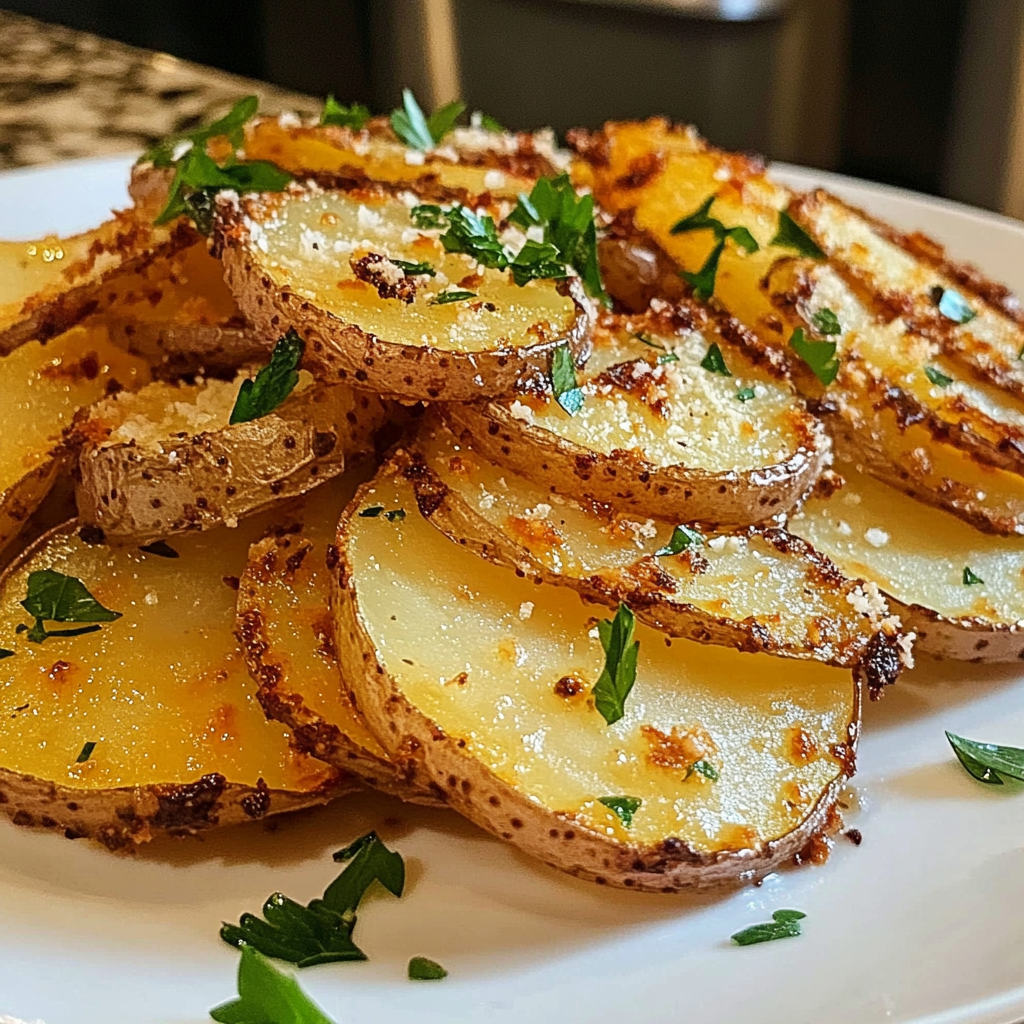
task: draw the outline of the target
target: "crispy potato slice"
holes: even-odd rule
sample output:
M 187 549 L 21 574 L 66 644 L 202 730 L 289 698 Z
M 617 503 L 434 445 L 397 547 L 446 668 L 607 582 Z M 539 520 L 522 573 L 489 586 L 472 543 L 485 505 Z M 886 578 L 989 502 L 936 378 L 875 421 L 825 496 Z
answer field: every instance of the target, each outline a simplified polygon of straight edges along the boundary
M 548 582 L 573 587 L 587 599 L 614 606 L 625 601 L 641 619 L 672 636 L 862 669 L 873 691 L 891 682 L 889 649 L 897 650 L 895 622 L 886 622 L 887 636 L 875 639 L 887 610 L 856 611 L 862 592 L 859 583 L 843 578 L 829 561 L 783 530 L 755 528 L 736 534 L 718 534 L 672 556 L 667 549 L 676 524 L 652 519 L 644 521 L 609 508 L 555 495 L 506 469 L 490 464 L 444 427 L 422 428 L 411 454 L 395 456 L 414 489 L 421 514 L 453 540 L 494 562 Z
M 352 778 L 291 749 L 284 726 L 267 721 L 256 701 L 242 651 L 233 635 L 237 576 L 245 566 L 248 547 L 270 520 L 253 518 L 236 528 L 173 539 L 177 558 L 127 547 L 85 544 L 75 522 L 59 527 L 27 550 L 0 578 L 0 637 L 15 654 L 0 661 L 0 692 L 5 713 L 0 719 L 0 808 L 18 824 L 62 829 L 70 837 L 89 836 L 114 849 L 130 848 L 160 833 L 192 833 L 323 802 L 353 786 Z M 19 603 L 25 597 L 29 572 L 47 568 L 79 578 L 101 604 L 124 615 L 87 635 L 51 637 L 32 644 L 17 628 L 30 619 Z M 87 761 L 76 763 L 85 743 L 97 744 Z
M 468 430 L 479 453 L 553 490 L 632 509 L 644 514 L 684 522 L 701 521 L 736 526 L 760 522 L 793 506 L 810 489 L 830 454 L 827 435 L 780 372 L 756 366 L 733 341 L 743 328 L 727 317 L 718 318 L 688 300 L 670 308 L 658 303 L 658 312 L 631 318 L 604 316 L 594 332 L 594 352 L 578 379 L 584 396 L 580 409 L 571 416 L 553 396 L 549 379 L 539 377 L 517 397 L 448 408 L 448 414 L 457 431 Z M 729 376 L 704 367 L 711 343 L 719 346 Z
M 853 464 L 842 463 L 838 468 L 846 484 L 829 498 L 813 497 L 790 522 L 790 529 L 834 561 L 845 572 L 872 582 L 886 595 L 906 628 L 917 631 L 917 648 L 940 656 L 973 661 L 1017 661 L 1024 656 L 1024 537 L 1000 538 L 978 532 L 943 510 L 929 508 L 858 471 Z M 965 584 L 967 569 L 985 583 Z
M 334 643 L 333 619 L 329 608 L 330 580 L 336 556 L 334 541 L 338 519 L 357 487 L 373 474 L 372 463 L 367 462 L 279 510 L 267 535 L 253 544 L 239 587 L 236 632 L 252 677 L 257 685 L 257 698 L 267 716 L 288 726 L 295 748 L 356 776 L 367 784 L 411 802 L 437 804 L 439 796 L 405 778 L 366 726 L 341 678 Z
M 301 494 L 344 470 L 345 458 L 372 451 L 374 434 L 388 416 L 380 399 L 342 385 L 318 386 L 305 370 L 292 394 L 275 410 L 252 421 L 229 424 L 241 382 L 249 376 L 244 370 L 235 381 L 208 380 L 193 384 L 154 383 L 135 394 L 120 393 L 89 408 L 77 421 L 70 440 L 81 442 L 76 493 L 81 521 L 114 537 L 130 537 L 143 542 L 186 531 L 205 530 L 267 508 L 276 501 Z
M 65 461 L 65 453 L 60 445 L 62 430 L 70 425 L 77 411 L 118 388 L 135 389 L 147 383 L 149 376 L 147 364 L 112 344 L 102 326 L 75 327 L 44 346 L 33 341 L 0 358 L 0 383 L 4 396 L 0 411 L 0 552 L 20 532 L 26 520 L 45 497 Z
M 340 562 L 334 590 L 339 658 L 362 712 L 391 756 L 442 788 L 452 806 L 488 830 L 564 871 L 604 883 L 654 891 L 749 882 L 791 857 L 826 828 L 840 787 L 851 773 L 859 723 L 859 690 L 846 670 L 676 640 L 639 624 L 639 668 L 622 720 L 609 727 L 587 695 L 604 662 L 593 613 L 570 588 L 535 584 L 453 545 L 419 515 L 412 486 L 393 464 L 360 490 L 338 528 Z M 600 800 L 620 796 L 641 801 L 629 827 Z M 701 759 L 719 776 L 714 783 L 692 766 Z M 360 514 L 379 505 L 406 517 Z
M 523 375 L 547 366 L 552 348 L 567 343 L 578 358 L 585 358 L 592 317 L 578 281 L 534 280 L 518 288 L 508 272 L 481 268 L 467 255 L 445 252 L 439 240 L 440 231 L 413 228 L 408 205 L 375 190 L 352 193 L 295 188 L 281 195 L 244 197 L 237 205 L 222 201 L 218 208 L 217 242 L 230 286 L 240 306 L 257 331 L 270 338 L 293 326 L 307 341 L 306 360 L 326 379 L 349 381 L 379 393 L 411 399 L 459 401 L 511 392 Z M 406 275 L 391 259 L 428 263 L 438 276 Z M 442 292 L 469 291 L 473 297 L 462 301 L 435 302 Z

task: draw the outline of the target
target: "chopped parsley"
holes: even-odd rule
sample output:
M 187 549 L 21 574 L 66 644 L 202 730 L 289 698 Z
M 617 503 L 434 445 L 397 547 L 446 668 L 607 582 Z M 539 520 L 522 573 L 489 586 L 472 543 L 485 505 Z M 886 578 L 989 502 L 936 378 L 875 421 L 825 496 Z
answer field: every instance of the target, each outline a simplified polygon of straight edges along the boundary
M 366 518 L 376 518 L 383 515 L 385 519 L 392 522 L 404 519 L 407 516 L 405 510 L 401 508 L 385 511 L 385 507 L 381 505 L 374 505 L 363 509 L 357 514 L 361 517 Z
M 447 290 L 438 294 L 431 300 L 431 304 L 436 305 L 443 305 L 463 301 L 477 297 L 477 294 L 466 290 Z
M 934 291 L 936 303 L 941 314 L 948 319 L 958 324 L 966 324 L 976 317 L 977 313 L 960 293 L 954 290 L 937 287 Z
M 811 318 L 812 324 L 818 333 L 825 336 L 837 335 L 842 333 L 842 328 L 838 318 L 834 311 L 828 308 L 822 308 L 813 314 Z
M 985 581 L 972 571 L 972 570 L 969 566 L 965 566 L 963 570 L 962 579 L 963 585 L 967 586 L 974 585 L 984 585 Z
M 49 569 L 32 571 L 28 577 L 26 598 L 19 603 L 35 620 L 34 626 L 27 629 L 26 638 L 33 643 L 43 643 L 48 637 L 76 636 L 97 631 L 102 627 L 98 623 L 111 622 L 121 617 L 122 613 L 107 609 L 95 599 L 80 579 Z M 94 624 L 75 629 L 48 631 L 43 626 L 44 621 L 89 623 Z
M 438 229 L 447 226 L 447 217 L 444 210 L 440 206 L 431 204 L 420 204 L 410 209 L 410 218 L 415 227 L 422 229 Z
M 937 369 L 931 366 L 925 366 L 924 371 L 928 380 L 934 385 L 945 388 L 949 386 L 953 382 L 953 378 L 943 373 Z
M 139 550 L 143 552 L 165 558 L 178 558 L 180 553 L 163 540 L 159 540 L 150 544 L 140 546 Z
M 247 422 L 263 417 L 279 407 L 292 392 L 299 379 L 298 367 L 304 351 L 305 343 L 292 328 L 277 342 L 267 365 L 260 369 L 255 378 L 243 381 L 229 420 L 230 424 Z
M 614 619 L 598 621 L 597 625 L 600 641 L 605 653 L 605 664 L 601 674 L 592 691 L 596 708 L 609 726 L 623 718 L 626 700 L 635 683 L 640 642 L 634 640 L 635 616 L 625 603 L 620 603 Z
M 441 142 L 445 135 L 449 133 L 465 109 L 465 104 L 459 101 L 454 101 L 439 108 L 427 118 L 423 112 L 410 89 L 406 88 L 403 91 L 403 107 L 392 112 L 390 119 L 391 127 L 400 140 L 410 147 L 425 152 Z
M 371 118 L 371 112 L 367 107 L 359 103 L 353 103 L 348 106 L 340 104 L 332 94 L 328 94 L 318 123 L 323 126 L 329 125 L 352 128 L 357 131 L 361 130 Z
M 407 512 L 402 508 L 386 511 L 384 514 L 384 518 L 390 522 L 400 521 L 405 519 Z
M 700 269 L 695 272 L 679 271 L 679 275 L 690 285 L 696 298 L 700 300 L 706 300 L 712 297 L 715 287 L 719 262 L 725 245 L 724 241 L 719 241 L 713 248 Z
M 705 539 L 701 533 L 684 525 L 678 525 L 674 529 L 668 544 L 655 552 L 656 557 L 676 555 L 692 547 L 699 547 L 703 546 Z
M 641 332 L 631 332 L 631 337 L 648 347 L 658 350 L 662 353 L 659 357 L 657 361 L 659 365 L 663 365 L 678 362 L 680 357 L 674 352 L 668 350 L 662 345 L 655 342 Z
M 477 112 L 471 120 L 471 124 L 478 122 L 480 127 L 489 132 L 500 134 L 504 134 L 507 130 L 499 121 L 489 114 L 482 112 Z
M 410 959 L 408 966 L 408 979 L 413 980 L 424 981 L 441 980 L 448 976 L 447 970 L 437 962 L 425 957 L 419 956 Z
M 757 396 L 754 388 L 749 386 L 736 391 L 735 398 L 739 401 L 744 403 L 753 399 Z
M 824 386 L 828 386 L 835 380 L 839 370 L 839 362 L 836 356 L 836 343 L 832 341 L 816 341 L 807 339 L 803 328 L 795 328 L 790 340 L 790 346 L 810 369 Z
M 77 764 L 85 763 L 90 759 L 97 744 L 96 741 L 86 741 L 76 759 Z
M 680 276 L 690 285 L 698 299 L 706 300 L 713 296 L 719 263 L 727 239 L 731 239 L 737 247 L 748 254 L 757 252 L 759 247 L 749 230 L 742 226 L 727 227 L 719 220 L 710 216 L 709 210 L 718 196 L 712 194 L 692 213 L 679 220 L 669 231 L 674 235 L 699 230 L 711 230 L 716 242 L 700 270 L 695 272 L 679 271 Z
M 1024 749 L 969 740 L 946 731 L 946 736 L 961 764 L 972 777 L 981 782 L 991 785 L 1004 785 L 1005 778 L 1024 783 Z
M 402 269 L 404 273 L 411 276 L 422 275 L 432 277 L 436 276 L 436 272 L 430 263 L 424 261 L 418 262 L 413 262 L 396 259 L 391 259 L 390 262 Z
M 804 256 L 814 259 L 824 259 L 826 255 L 809 234 L 785 211 L 780 211 L 777 231 L 770 244 L 795 250 Z
M 244 127 L 255 115 L 258 108 L 258 96 L 250 95 L 238 100 L 228 113 L 219 119 L 189 131 L 175 134 L 160 141 L 142 155 L 139 162 L 149 162 L 159 168 L 170 168 L 176 164 L 175 153 L 186 147 L 201 148 L 213 138 L 226 137 L 234 150 L 240 148 L 244 142 Z
M 598 798 L 598 802 L 613 811 L 621 821 L 624 828 L 628 829 L 632 826 L 633 817 L 643 802 L 641 798 L 626 796 L 609 796 Z
M 567 344 L 563 343 L 555 348 L 551 355 L 550 378 L 553 396 L 562 408 L 570 415 L 576 415 L 582 407 L 584 400 L 584 394 L 578 383 L 573 356 Z
M 520 287 L 534 279 L 561 279 L 568 276 L 558 248 L 549 242 L 536 242 L 530 238 L 524 245 L 509 265 L 516 285 Z
M 688 778 L 696 773 L 708 780 L 713 782 L 718 780 L 720 776 L 718 769 L 706 759 L 700 759 L 690 766 L 684 778 Z
M 751 926 L 731 936 L 732 942 L 741 946 L 745 946 L 780 939 L 799 936 L 801 932 L 800 921 L 807 917 L 804 913 L 796 910 L 780 909 L 773 913 L 771 922 Z
M 492 217 L 478 214 L 465 206 L 456 204 L 444 213 L 449 228 L 440 239 L 445 251 L 469 255 L 478 263 L 492 269 L 504 270 L 508 267 L 510 260 L 509 254 L 498 237 L 495 223 Z
M 710 345 L 706 354 L 700 364 L 701 368 L 709 372 L 728 377 L 732 375 L 725 363 L 724 357 L 718 344 L 713 342 Z
M 238 925 L 223 924 L 219 934 L 226 943 L 240 948 L 253 947 L 264 955 L 294 963 L 301 968 L 327 963 L 365 960 L 366 956 L 351 938 L 357 919 L 355 912 L 367 890 L 377 881 L 395 896 L 402 896 L 405 879 L 405 867 L 402 855 L 388 849 L 373 831 L 333 855 L 335 861 L 348 863 L 344 870 L 326 889 L 322 898 L 303 905 L 279 893 L 272 894 L 262 907 L 263 918 L 253 914 L 242 914 Z

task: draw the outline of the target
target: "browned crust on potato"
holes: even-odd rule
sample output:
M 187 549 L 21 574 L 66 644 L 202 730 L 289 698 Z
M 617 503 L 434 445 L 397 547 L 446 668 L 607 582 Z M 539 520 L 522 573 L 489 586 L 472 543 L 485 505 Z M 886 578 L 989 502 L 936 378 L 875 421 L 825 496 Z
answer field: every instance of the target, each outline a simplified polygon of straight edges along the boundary
M 674 836 L 652 846 L 619 842 L 591 829 L 571 815 L 546 808 L 500 780 L 465 751 L 465 741 L 447 734 L 405 698 L 390 678 L 363 626 L 358 595 L 353 591 L 348 553 L 348 523 L 372 482 L 360 488 L 339 524 L 337 544 L 340 555 L 331 598 L 336 617 L 337 644 L 343 673 L 364 716 L 388 753 L 414 778 L 444 794 L 450 806 L 486 830 L 556 868 L 599 883 L 652 892 L 672 893 L 684 889 L 747 884 L 758 880 L 799 853 L 811 840 L 825 832 L 843 786 L 853 772 L 860 720 L 860 687 L 854 683 L 858 697 L 841 759 L 847 771 L 826 788 L 802 823 L 786 835 L 751 848 L 705 853 Z
M 46 497 L 68 461 L 67 456 L 58 449 L 48 455 L 42 462 L 27 473 L 0 495 L 0 554 L 19 535 L 29 519 Z

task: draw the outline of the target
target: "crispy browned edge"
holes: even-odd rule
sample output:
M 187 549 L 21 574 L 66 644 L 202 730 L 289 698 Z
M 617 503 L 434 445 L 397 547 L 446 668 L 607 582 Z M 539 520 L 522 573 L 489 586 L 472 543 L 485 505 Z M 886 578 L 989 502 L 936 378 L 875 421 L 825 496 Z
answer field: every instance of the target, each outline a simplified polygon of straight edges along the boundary
M 220 202 L 214 231 L 215 251 L 225 266 L 225 278 L 239 306 L 257 333 L 275 338 L 291 327 L 307 342 L 304 363 L 325 380 L 345 382 L 386 396 L 412 400 L 463 401 L 513 392 L 521 379 L 539 370 L 546 373 L 551 350 L 567 343 L 578 363 L 587 359 L 592 318 L 591 307 L 577 278 L 558 285 L 573 300 L 577 314 L 572 327 L 564 334 L 531 345 L 465 353 L 390 342 L 366 332 L 285 288 L 277 289 L 248 245 L 244 217 L 260 218 L 286 195 L 301 196 L 303 189 L 296 187 L 282 195 L 242 197 L 238 205 Z
M 43 502 L 62 471 L 69 463 L 68 457 L 58 449 L 47 455 L 43 462 L 31 470 L 0 494 L 0 554 L 18 537 L 33 514 Z
M 256 696 L 267 717 L 284 723 L 292 733 L 291 743 L 296 749 L 343 771 L 357 776 L 364 784 L 408 802 L 437 806 L 443 803 L 433 792 L 417 785 L 416 780 L 405 776 L 398 766 L 357 743 L 335 723 L 325 719 L 306 705 L 301 688 L 302 680 L 290 680 L 286 664 L 276 653 L 266 628 L 266 613 L 260 594 L 259 580 L 276 576 L 290 586 L 292 573 L 286 555 L 294 536 L 297 549 L 302 539 L 301 531 L 295 535 L 271 533 L 250 546 L 247 566 L 240 580 L 237 604 L 236 636 L 244 651 L 247 667 L 257 687 Z M 337 663 L 331 614 L 326 593 L 324 599 L 324 642 L 332 647 L 323 653 Z M 342 696 L 351 700 L 338 669 L 337 683 Z
M 581 878 L 642 891 L 675 892 L 681 889 L 744 884 L 757 880 L 802 851 L 810 842 L 830 829 L 840 791 L 853 773 L 860 730 L 861 690 L 858 677 L 854 675 L 855 707 L 841 759 L 846 769 L 827 787 L 800 826 L 780 838 L 749 849 L 703 853 L 675 836 L 651 847 L 619 842 L 589 828 L 573 816 L 542 807 L 503 782 L 465 752 L 465 740 L 449 736 L 408 701 L 390 679 L 363 625 L 358 595 L 354 590 L 348 550 L 349 523 L 368 489 L 374 486 L 373 480 L 359 489 L 339 523 L 337 539 L 339 558 L 331 602 L 336 614 L 337 645 L 344 674 L 366 719 L 384 747 L 409 775 L 445 793 L 449 805 L 483 828 L 553 866 Z M 387 464 L 381 474 L 400 472 L 396 464 Z M 556 847 L 565 854 L 553 856 Z
M 319 785 L 307 792 L 271 789 L 260 779 L 255 786 L 228 782 L 221 773 L 207 773 L 189 782 L 105 789 L 74 788 L 42 778 L 0 767 L 0 813 L 6 814 L 15 825 L 63 832 L 66 838 L 92 838 L 113 851 L 128 851 L 160 834 L 182 836 L 328 802 L 360 787 L 354 776 L 336 770 Z M 72 520 L 47 531 L 17 556 L 0 574 L 0 590 L 6 585 L 6 581 L 54 537 L 77 524 Z

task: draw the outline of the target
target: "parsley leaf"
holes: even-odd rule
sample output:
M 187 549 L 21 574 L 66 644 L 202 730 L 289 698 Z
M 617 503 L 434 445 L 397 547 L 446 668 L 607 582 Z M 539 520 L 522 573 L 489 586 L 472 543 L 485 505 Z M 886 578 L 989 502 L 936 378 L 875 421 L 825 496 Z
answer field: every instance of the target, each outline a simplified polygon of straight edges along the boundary
M 814 313 L 811 318 L 812 326 L 821 334 L 827 336 L 842 334 L 842 328 L 837 316 L 830 308 L 824 308 Z
M 674 352 L 667 350 L 664 346 L 659 344 L 640 332 L 631 332 L 631 336 L 636 340 L 648 347 L 653 348 L 664 354 L 659 356 L 657 361 L 659 365 L 665 365 L 679 361 L 679 356 Z
M 626 700 L 635 682 L 640 642 L 634 640 L 635 616 L 625 603 L 621 603 L 613 620 L 603 620 L 597 623 L 600 640 L 606 656 L 605 666 L 592 691 L 596 708 L 609 726 L 623 718 Z
M 440 206 L 431 204 L 420 204 L 410 209 L 410 218 L 414 226 L 421 229 L 437 229 L 445 227 L 448 223 L 446 213 Z
M 724 237 L 731 239 L 737 247 L 747 254 L 751 254 L 757 252 L 759 248 L 758 244 L 748 229 L 742 226 L 731 227 L 724 230 Z
M 643 802 L 641 798 L 626 796 L 610 796 L 597 798 L 599 802 L 614 812 L 620 819 L 624 828 L 630 829 L 634 815 Z
M 736 391 L 735 398 L 739 401 L 744 403 L 753 399 L 757 396 L 754 388 L 749 386 Z
M 770 244 L 795 250 L 805 257 L 816 259 L 824 259 L 826 255 L 809 234 L 785 211 L 780 211 L 777 232 Z
M 697 210 L 678 221 L 669 231 L 673 235 L 703 229 L 712 230 L 715 240 L 715 244 L 700 270 L 696 272 L 679 271 L 680 276 L 690 284 L 696 297 L 703 300 L 709 299 L 714 292 L 719 261 L 727 239 L 731 239 L 738 248 L 749 254 L 757 252 L 759 247 L 749 230 L 742 226 L 726 227 L 720 220 L 710 217 L 709 211 L 717 196 L 712 193 Z
M 328 125 L 348 127 L 358 131 L 362 129 L 370 118 L 371 113 L 367 107 L 359 103 L 354 103 L 348 106 L 340 104 L 331 93 L 327 95 L 319 122 L 323 126 Z
M 965 566 L 963 572 L 962 581 L 964 586 L 977 585 L 984 585 L 985 581 L 973 572 L 970 567 Z
M 930 366 L 925 366 L 925 372 L 926 376 L 931 383 L 940 387 L 946 387 L 953 383 L 953 378 Z
M 357 514 L 361 517 L 366 518 L 375 518 L 381 515 L 384 511 L 384 506 L 380 505 L 365 507 Z
M 803 328 L 795 328 L 790 340 L 790 346 L 811 370 L 824 386 L 828 386 L 835 380 L 839 370 L 839 362 L 836 356 L 836 343 L 831 341 L 814 341 L 806 339 Z
M 226 136 L 234 149 L 240 148 L 244 140 L 244 127 L 256 114 L 258 107 L 258 96 L 250 95 L 238 100 L 227 114 L 211 123 L 186 132 L 178 133 L 159 142 L 140 157 L 140 162 L 150 162 L 157 168 L 169 168 L 176 162 L 174 155 L 178 148 L 188 144 L 193 148 L 203 148 L 210 139 Z
M 991 785 L 1004 785 L 1004 777 L 1024 783 L 1024 749 L 969 740 L 946 731 L 945 735 L 950 743 L 959 761 L 972 777 L 981 782 Z
M 280 406 L 291 393 L 299 379 L 298 366 L 303 354 L 305 343 L 292 328 L 277 342 L 267 365 L 260 369 L 255 378 L 243 381 L 229 420 L 230 424 L 252 421 L 268 414 Z
M 404 520 L 406 513 L 404 509 L 399 508 L 397 509 L 391 510 L 384 512 L 384 517 L 387 521 L 392 522 Z
M 456 203 L 446 214 L 449 229 L 440 239 L 445 251 L 467 254 L 487 268 L 503 270 L 508 266 L 509 256 L 497 235 L 496 224 L 491 216 L 479 215 L 472 210 Z
M 720 776 L 718 770 L 715 766 L 705 759 L 700 759 L 690 766 L 685 776 L 687 778 L 696 773 L 713 782 L 718 780 Z
M 671 235 L 675 235 L 697 230 L 708 229 L 715 231 L 717 237 L 719 230 L 723 228 L 722 222 L 709 216 L 710 209 L 718 196 L 711 194 L 704 201 L 698 209 L 678 221 L 670 230 Z
M 478 297 L 475 293 L 463 290 L 448 290 L 438 294 L 431 300 L 431 304 L 436 305 L 443 305 Z
M 581 410 L 584 400 L 584 394 L 578 383 L 573 356 L 566 344 L 561 344 L 552 351 L 551 358 L 550 378 L 553 395 L 561 407 L 570 415 L 574 415 Z
M 466 109 L 465 103 L 459 101 L 452 101 L 433 112 L 427 120 L 427 124 L 431 135 L 436 143 L 440 143 L 445 136 L 453 129 L 457 120 Z
M 120 618 L 122 613 L 107 609 L 95 599 L 80 579 L 49 569 L 32 571 L 28 577 L 26 598 L 19 603 L 35 620 L 35 624 L 27 632 L 26 637 L 30 642 L 41 643 L 51 636 L 75 636 L 100 630 L 99 624 L 70 630 L 47 631 L 43 626 L 43 621 L 90 623 L 110 622 Z
M 77 764 L 85 763 L 90 759 L 97 744 L 95 740 L 85 742 L 81 751 L 75 760 Z
M 696 298 L 700 300 L 706 300 L 712 297 L 715 288 L 718 266 L 725 244 L 724 239 L 716 243 L 701 268 L 697 272 L 679 271 L 679 276 L 690 285 Z
M 305 993 L 292 976 L 280 971 L 250 946 L 242 946 L 238 973 L 238 986 L 239 998 L 211 1009 L 210 1017 L 221 1024 L 334 1024 Z
M 732 376 L 724 361 L 724 357 L 718 344 L 716 343 L 711 343 L 705 356 L 699 365 L 706 371 L 728 377 Z
M 962 325 L 968 323 L 978 315 L 962 295 L 953 289 L 936 289 L 941 293 L 936 301 L 940 313 L 948 319 Z
M 355 911 L 367 890 L 376 880 L 396 896 L 401 896 L 405 878 L 404 862 L 400 854 L 387 849 L 374 832 L 370 832 L 333 856 L 336 861 L 351 861 L 325 891 L 322 899 L 315 899 L 305 906 L 279 893 L 272 894 L 262 907 L 263 918 L 253 914 L 243 914 L 237 926 L 224 923 L 220 931 L 221 938 L 230 945 L 239 947 L 252 946 L 267 956 L 295 963 L 301 968 L 326 963 L 365 960 L 366 956 L 351 939 L 357 920 Z
M 423 261 L 417 262 L 413 262 L 395 259 L 391 259 L 390 262 L 402 269 L 405 274 L 414 276 L 417 275 L 423 275 L 432 277 L 436 276 L 436 272 L 430 263 Z
M 551 243 L 528 240 L 514 259 L 509 265 L 516 285 L 523 287 L 529 280 L 540 279 L 558 279 L 567 277 L 567 273 L 558 249 Z
M 674 529 L 668 544 L 655 552 L 655 557 L 671 555 L 676 555 L 692 547 L 699 547 L 703 546 L 705 539 L 703 535 L 697 531 L 684 525 L 678 525 Z
M 448 976 L 448 971 L 435 961 L 421 956 L 410 958 L 408 965 L 408 979 L 413 980 L 427 981 L 434 980 L 441 980 Z
M 423 112 L 410 89 L 403 90 L 403 108 L 391 112 L 390 123 L 395 133 L 407 146 L 425 152 L 440 142 L 452 129 L 456 121 L 465 109 L 465 104 L 455 101 L 441 107 L 427 118 Z
M 492 116 L 483 112 L 476 112 L 478 116 L 474 119 L 479 121 L 479 126 L 485 130 L 494 133 L 501 134 L 505 133 L 507 129 L 496 119 Z
M 772 916 L 772 922 L 754 925 L 732 935 L 731 939 L 733 943 L 742 946 L 750 945 L 773 940 L 799 936 L 801 932 L 800 921 L 807 917 L 804 913 L 794 910 L 776 910 Z

